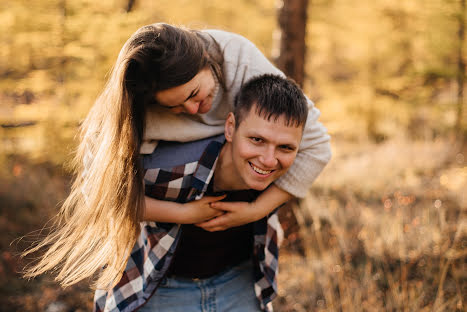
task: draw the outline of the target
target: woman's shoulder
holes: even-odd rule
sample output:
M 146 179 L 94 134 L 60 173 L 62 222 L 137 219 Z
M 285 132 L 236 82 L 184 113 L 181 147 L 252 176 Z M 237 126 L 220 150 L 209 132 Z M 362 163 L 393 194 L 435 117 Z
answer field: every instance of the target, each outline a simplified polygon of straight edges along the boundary
M 227 31 L 216 29 L 207 29 L 202 31 L 202 32 L 210 35 L 219 45 L 223 50 L 227 46 L 238 47 L 247 46 L 256 47 L 253 43 L 245 37 L 239 34 Z
M 256 45 L 241 35 L 221 30 L 204 30 L 204 32 L 209 35 L 218 43 L 223 54 L 224 61 L 223 70 L 224 77 L 227 90 L 233 90 L 235 95 L 244 82 L 253 77 L 262 74 L 268 73 L 272 74 L 283 75 L 281 71 L 275 67 L 259 49 Z

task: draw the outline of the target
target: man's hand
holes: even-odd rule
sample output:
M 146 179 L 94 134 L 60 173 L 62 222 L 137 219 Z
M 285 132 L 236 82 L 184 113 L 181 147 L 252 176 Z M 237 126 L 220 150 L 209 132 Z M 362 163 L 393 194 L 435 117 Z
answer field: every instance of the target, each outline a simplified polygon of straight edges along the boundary
M 207 231 L 213 232 L 216 231 L 222 231 L 232 227 L 240 226 L 249 223 L 259 220 L 262 216 L 258 215 L 258 212 L 255 206 L 255 202 L 250 203 L 246 202 L 221 202 L 212 202 L 210 205 L 211 207 L 223 212 L 223 214 L 215 218 L 205 222 L 194 224 L 200 227 Z

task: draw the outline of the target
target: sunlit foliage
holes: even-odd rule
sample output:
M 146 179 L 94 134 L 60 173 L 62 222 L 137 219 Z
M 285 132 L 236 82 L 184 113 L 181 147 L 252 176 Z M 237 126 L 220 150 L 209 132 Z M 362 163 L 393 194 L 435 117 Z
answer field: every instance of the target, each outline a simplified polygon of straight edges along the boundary
M 288 236 L 284 250 L 289 252 L 281 261 L 280 297 L 275 303 L 280 311 L 421 311 L 466 310 L 465 265 L 467 188 L 466 145 L 456 145 L 450 136 L 456 120 L 458 56 L 459 45 L 463 44 L 457 36 L 460 18 L 467 13 L 460 10 L 461 0 L 312 0 L 308 8 L 306 74 L 304 90 L 322 112 L 321 120 L 331 133 L 334 158 L 313 186 L 310 194 L 297 211 L 299 227 Z M 16 273 L 20 265 L 10 244 L 13 239 L 41 227 L 57 210 L 56 204 L 66 198 L 68 178 L 61 168 L 71 155 L 78 126 L 100 91 L 123 43 L 138 27 L 155 22 L 166 22 L 198 29 L 216 28 L 239 33 L 250 39 L 272 60 L 278 55 L 277 9 L 281 6 L 281 0 L 198 0 L 136 0 L 130 12 L 125 11 L 129 0 L 1 0 L 0 8 L 0 226 L 4 231 L 0 240 L 0 272 L 4 278 L 0 286 L 0 299 L 23 311 L 91 309 L 91 295 L 86 284 L 63 291 L 46 278 L 25 286 Z M 464 98 L 463 132 L 467 132 L 467 109 Z M 293 253 L 301 245 L 303 256 Z M 292 225 L 284 223 L 287 232 Z

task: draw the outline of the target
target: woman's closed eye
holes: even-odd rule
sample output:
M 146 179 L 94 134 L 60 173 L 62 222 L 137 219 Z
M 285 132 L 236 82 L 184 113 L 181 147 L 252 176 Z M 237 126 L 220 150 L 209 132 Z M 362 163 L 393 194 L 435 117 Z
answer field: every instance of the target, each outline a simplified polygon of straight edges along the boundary
M 186 98 L 184 102 L 185 102 L 194 97 L 197 96 L 201 88 L 198 85 L 198 88 L 192 91 L 188 97 Z
M 200 89 L 199 89 L 193 93 L 191 97 L 191 98 L 196 97 L 199 93 Z

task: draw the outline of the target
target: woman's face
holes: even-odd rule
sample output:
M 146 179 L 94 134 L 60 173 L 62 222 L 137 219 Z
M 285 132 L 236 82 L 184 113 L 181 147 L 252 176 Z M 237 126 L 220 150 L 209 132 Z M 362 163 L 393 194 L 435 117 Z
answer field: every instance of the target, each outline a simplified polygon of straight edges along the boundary
M 175 114 L 183 113 L 192 114 L 202 114 L 208 112 L 211 108 L 215 87 L 215 81 L 212 72 L 209 67 L 202 70 L 188 82 L 182 85 L 165 90 L 156 92 L 155 97 L 156 101 L 162 106 L 169 108 Z

